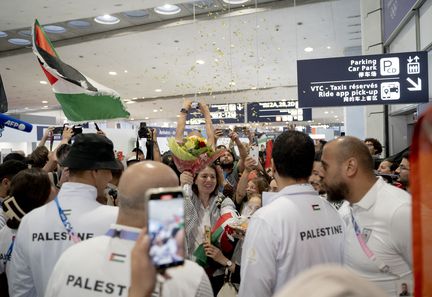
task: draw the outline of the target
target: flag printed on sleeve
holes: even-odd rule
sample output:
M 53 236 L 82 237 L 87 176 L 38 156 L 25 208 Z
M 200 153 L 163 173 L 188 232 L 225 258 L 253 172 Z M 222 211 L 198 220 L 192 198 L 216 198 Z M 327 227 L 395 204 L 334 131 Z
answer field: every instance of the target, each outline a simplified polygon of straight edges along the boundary
M 40 64 L 51 85 L 57 99 L 61 105 L 66 117 L 70 120 L 76 122 L 94 120 L 101 120 L 121 118 L 126 118 L 130 115 L 127 111 L 122 102 L 119 95 L 114 91 L 98 83 L 87 77 L 74 68 L 60 60 L 59 56 L 37 20 L 36 19 L 33 28 L 33 51 L 37 57 Z

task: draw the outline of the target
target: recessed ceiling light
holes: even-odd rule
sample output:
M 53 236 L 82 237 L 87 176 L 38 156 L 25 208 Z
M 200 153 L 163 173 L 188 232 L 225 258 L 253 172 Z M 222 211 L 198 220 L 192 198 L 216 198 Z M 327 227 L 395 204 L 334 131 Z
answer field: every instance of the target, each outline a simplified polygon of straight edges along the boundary
M 136 101 L 127 101 L 126 104 L 132 104 L 136 103 Z
M 254 86 L 250 88 L 252 89 L 250 90 L 256 90 L 258 88 Z
M 149 118 L 150 117 L 145 117 L 145 120 L 148 120 Z
M 47 25 L 43 27 L 46 33 L 60 34 L 66 32 L 66 29 L 63 27 L 55 25 Z
M 196 60 L 196 63 L 200 65 L 206 64 L 205 63 L 205 61 L 203 60 L 198 59 L 200 60 Z
M 334 118 L 338 118 L 338 115 L 334 115 Z
M 23 109 L 27 110 L 30 108 L 26 107 Z
M 147 11 L 143 10 L 135 10 L 131 11 L 123 12 L 125 13 L 123 14 L 129 17 L 136 18 L 145 17 L 149 15 L 149 13 Z
M 82 29 L 89 28 L 91 25 L 91 23 L 86 21 L 80 20 L 72 20 L 74 21 L 70 21 L 67 23 L 69 27 L 80 29 Z
M 8 35 L 6 32 L 0 31 L 0 38 L 5 37 L 9 36 Z
M 131 121 L 135 120 L 133 119 L 135 118 L 130 118 Z
M 40 84 L 46 85 L 47 83 L 47 81 L 42 81 L 44 80 L 40 81 Z
M 43 104 L 47 104 L 49 102 L 45 100 L 40 102 Z
M 10 38 L 12 39 L 8 39 L 8 42 L 12 44 L 21 46 L 30 45 L 31 43 L 30 41 L 26 39 L 16 38 Z
M 176 117 L 180 117 L 180 115 L 176 115 Z
M 21 30 L 17 33 L 20 35 L 25 36 L 32 36 L 32 31 L 30 30 Z
M 158 92 L 162 92 L 162 89 L 156 89 L 153 91 Z
M 331 46 L 328 46 L 325 48 L 330 49 L 331 49 Z
M 128 73 L 128 71 L 126 70 L 124 70 L 124 73 Z
M 314 49 L 311 47 L 307 47 L 303 50 L 306 52 L 313 52 Z
M 231 4 L 236 5 L 245 3 L 249 1 L 250 0 L 224 0 L 222 1 L 228 4 Z
M 114 75 L 112 76 L 117 75 L 117 72 L 113 71 L 112 71 L 111 72 L 110 70 L 109 75 Z
M 138 99 L 138 97 L 133 97 L 132 100 L 134 100 Z
M 325 110 L 324 114 L 328 114 L 330 112 L 326 111 Z
M 177 5 L 165 4 L 165 5 L 154 8 L 154 11 L 159 14 L 166 15 L 173 15 L 179 13 L 181 10 L 182 9 L 178 6 Z
M 48 108 L 48 106 L 46 105 L 41 108 Z
M 100 24 L 109 25 L 113 25 L 118 23 L 121 21 L 117 17 L 106 14 L 106 15 L 94 17 L 94 21 Z
M 230 86 L 234 86 L 237 84 L 233 81 L 232 81 L 230 82 L 229 83 Z
M 153 112 L 158 112 L 158 109 L 154 109 Z

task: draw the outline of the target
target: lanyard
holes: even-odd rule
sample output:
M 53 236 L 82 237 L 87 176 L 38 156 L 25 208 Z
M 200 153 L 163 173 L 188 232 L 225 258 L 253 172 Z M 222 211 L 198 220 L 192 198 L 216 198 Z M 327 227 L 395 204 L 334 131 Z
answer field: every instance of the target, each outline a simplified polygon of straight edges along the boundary
M 13 234 L 11 243 L 8 249 L 6 255 L 5 253 L 4 266 L 6 266 L 7 261 L 10 261 L 10 257 L 12 253 L 14 245 L 15 238 L 15 234 L 14 236 Z
M 77 243 L 81 241 L 81 240 L 75 233 L 71 224 L 64 213 L 64 212 L 59 203 L 58 198 L 59 197 L 55 197 L 55 201 L 58 209 L 59 216 L 69 236 L 70 236 L 74 243 Z
M 394 275 L 400 278 L 400 276 L 395 274 L 391 273 L 390 269 L 391 268 L 378 258 L 376 256 L 369 248 L 366 243 L 362 235 L 360 228 L 355 219 L 352 210 L 352 208 L 350 208 L 351 218 L 355 233 L 358 241 L 365 255 L 373 262 L 374 262 L 381 272 L 386 273 L 393 275 Z
M 107 236 L 114 237 L 112 238 L 117 237 L 121 239 L 136 241 L 139 235 L 139 233 L 137 232 L 124 230 L 116 229 L 110 228 L 105 235 Z

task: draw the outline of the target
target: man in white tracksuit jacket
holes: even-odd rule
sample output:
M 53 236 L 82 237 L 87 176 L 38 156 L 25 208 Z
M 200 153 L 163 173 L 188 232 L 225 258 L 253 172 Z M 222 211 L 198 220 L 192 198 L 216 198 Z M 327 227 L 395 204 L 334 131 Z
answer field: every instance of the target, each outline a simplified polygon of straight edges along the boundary
M 118 208 L 99 204 L 96 200 L 98 195 L 102 195 L 107 183 L 112 179 L 111 170 L 119 168 L 115 159 L 112 142 L 104 136 L 95 134 L 80 134 L 75 137 L 75 141 L 62 165 L 69 168 L 70 174 L 69 182 L 64 183 L 55 201 L 51 201 L 45 205 L 30 212 L 23 219 L 18 230 L 10 264 L 10 271 L 8 275 L 9 293 L 11 297 L 32 296 L 44 297 L 46 287 L 52 271 L 58 259 L 65 250 L 76 242 L 88 239 L 103 234 L 115 220 L 118 212 Z

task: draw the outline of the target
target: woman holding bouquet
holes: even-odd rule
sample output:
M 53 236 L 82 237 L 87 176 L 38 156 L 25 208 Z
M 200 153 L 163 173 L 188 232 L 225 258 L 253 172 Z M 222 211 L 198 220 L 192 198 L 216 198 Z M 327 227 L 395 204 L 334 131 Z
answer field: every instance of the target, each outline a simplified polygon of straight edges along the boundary
M 226 238 L 223 233 L 217 233 L 226 226 L 231 218 L 236 216 L 235 206 L 232 200 L 223 196 L 217 191 L 220 185 L 222 170 L 218 169 L 213 163 L 200 171 L 194 176 L 189 171 L 184 171 L 180 176 L 181 185 L 191 185 L 193 194 L 189 197 L 185 197 L 185 221 L 186 245 L 186 256 L 195 260 L 206 269 L 212 285 L 215 296 L 224 283 L 224 278 L 225 268 L 233 272 L 236 270 L 236 264 L 232 263 L 230 259 L 236 243 L 227 244 L 227 241 L 221 242 L 222 238 Z M 208 237 L 207 228 L 211 228 L 212 232 L 210 244 Z

